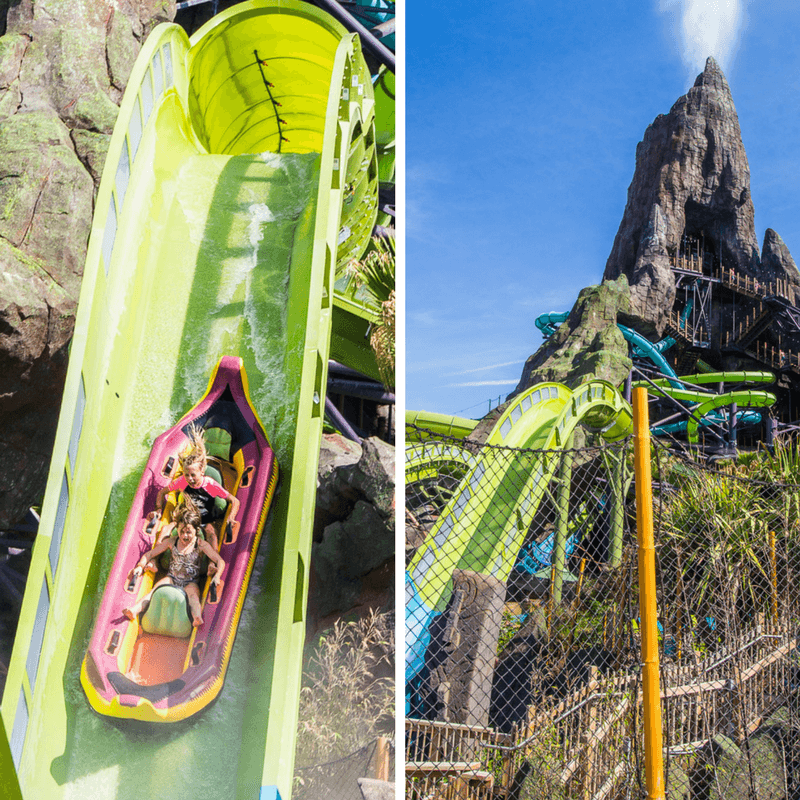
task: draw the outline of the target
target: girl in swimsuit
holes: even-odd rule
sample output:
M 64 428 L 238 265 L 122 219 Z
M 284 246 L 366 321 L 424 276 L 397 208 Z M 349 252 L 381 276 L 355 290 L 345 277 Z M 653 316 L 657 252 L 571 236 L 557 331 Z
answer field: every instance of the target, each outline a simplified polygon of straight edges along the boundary
M 123 614 L 133 621 L 149 601 L 154 590 L 162 584 L 169 583 L 184 589 L 187 595 L 193 620 L 193 626 L 198 627 L 203 624 L 198 578 L 200 571 L 200 557 L 203 553 L 215 564 L 217 569 L 211 581 L 218 584 L 226 563 L 209 543 L 198 537 L 200 518 L 196 511 L 189 506 L 181 505 L 176 512 L 176 528 L 177 534 L 161 541 L 141 556 L 137 564 L 129 575 L 129 579 L 141 575 L 148 560 L 160 554 L 168 549 L 172 551 L 168 574 L 154 585 L 152 590 L 132 607 L 123 609 Z
M 216 481 L 205 475 L 208 459 L 202 430 L 192 424 L 189 429 L 189 444 L 180 452 L 178 457 L 182 468 L 182 474 L 159 491 L 156 502 L 156 510 L 149 515 L 150 520 L 158 519 L 164 506 L 166 496 L 169 492 L 178 491 L 191 498 L 201 515 L 201 523 L 207 540 L 216 551 L 217 547 L 217 533 L 212 521 L 212 510 L 215 497 L 223 498 L 231 504 L 229 519 L 236 526 L 235 520 L 241 502 Z M 209 575 L 216 570 L 212 564 Z M 159 533 L 157 543 L 164 535 Z

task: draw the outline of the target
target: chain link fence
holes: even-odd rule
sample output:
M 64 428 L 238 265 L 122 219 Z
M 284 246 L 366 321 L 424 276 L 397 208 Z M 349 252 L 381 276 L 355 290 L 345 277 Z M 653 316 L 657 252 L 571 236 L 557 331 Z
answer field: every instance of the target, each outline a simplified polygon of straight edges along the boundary
M 632 442 L 557 451 L 516 450 L 483 446 L 412 429 L 406 454 L 406 796 L 409 800 L 619 798 L 646 796 L 643 703 Z M 708 466 L 687 454 L 672 453 L 655 441 L 652 454 L 664 772 L 667 798 L 791 798 L 800 796 L 800 660 L 797 649 L 800 500 L 800 457 L 789 447 L 742 456 L 736 464 Z
M 341 758 L 322 764 L 296 769 L 296 784 L 293 796 L 299 800 L 303 798 L 313 798 L 313 800 L 363 800 L 364 796 L 360 788 L 365 779 L 388 782 L 394 782 L 394 744 L 391 740 L 381 737 L 373 742 Z

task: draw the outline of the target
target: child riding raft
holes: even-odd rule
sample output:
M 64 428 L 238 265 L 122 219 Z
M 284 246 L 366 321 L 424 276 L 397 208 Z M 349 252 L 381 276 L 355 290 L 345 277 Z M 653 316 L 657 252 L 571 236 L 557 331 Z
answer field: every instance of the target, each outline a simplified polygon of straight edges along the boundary
M 213 547 L 199 536 L 201 522 L 199 513 L 189 500 L 179 506 L 175 513 L 176 534 L 165 539 L 143 554 L 129 575 L 129 578 L 141 575 L 148 561 L 169 549 L 172 551 L 167 575 L 155 583 L 152 590 L 131 607 L 123 609 L 123 614 L 133 621 L 149 602 L 153 592 L 158 586 L 169 583 L 183 589 L 187 594 L 194 627 L 198 627 L 203 624 L 199 582 L 201 571 L 201 555 L 206 555 L 216 567 L 216 571 L 211 580 L 218 584 L 225 566 L 225 562 Z

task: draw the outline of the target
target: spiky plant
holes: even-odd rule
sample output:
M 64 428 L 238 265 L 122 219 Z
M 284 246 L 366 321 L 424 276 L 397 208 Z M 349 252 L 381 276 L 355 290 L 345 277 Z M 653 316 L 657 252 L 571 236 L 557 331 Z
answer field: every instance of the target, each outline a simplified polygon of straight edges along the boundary
M 366 294 L 369 303 L 377 309 L 380 318 L 371 326 L 370 343 L 375 355 L 382 382 L 389 388 L 393 388 L 395 383 L 395 345 L 396 337 L 395 312 L 396 260 L 394 238 L 373 236 L 371 248 L 361 260 L 353 260 L 348 264 L 347 271 Z
M 316 643 L 304 670 L 300 701 L 299 724 L 297 742 L 297 767 L 308 767 L 342 758 L 374 740 L 394 714 L 394 682 L 392 678 L 394 646 L 391 622 L 387 616 L 374 612 L 357 622 L 337 622 L 333 629 L 322 635 Z
M 681 581 L 693 610 L 706 609 L 713 617 L 752 613 L 762 607 L 768 582 L 768 531 L 770 519 L 757 484 L 730 476 L 697 471 L 693 476 L 683 478 L 678 492 L 670 501 L 664 519 L 664 538 L 660 559 L 666 573 L 675 570 L 680 562 Z M 667 585 L 677 585 L 671 577 Z

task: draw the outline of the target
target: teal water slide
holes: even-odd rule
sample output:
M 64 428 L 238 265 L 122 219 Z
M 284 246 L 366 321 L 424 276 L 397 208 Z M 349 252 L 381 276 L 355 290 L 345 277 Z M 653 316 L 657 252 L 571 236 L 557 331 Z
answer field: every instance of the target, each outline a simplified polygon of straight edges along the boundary
M 651 382 L 640 382 L 633 385 L 645 386 L 650 394 L 668 397 L 690 404 L 691 415 L 688 419 L 664 425 L 654 424 L 651 428 L 652 435 L 666 435 L 676 433 L 685 433 L 690 443 L 697 443 L 699 439 L 699 429 L 704 426 L 726 422 L 728 417 L 721 410 L 734 404 L 738 405 L 737 422 L 744 424 L 758 424 L 761 420 L 761 413 L 747 409 L 770 407 L 777 401 L 773 393 L 742 389 L 715 394 L 694 388 L 693 385 L 735 383 L 772 383 L 775 379 L 773 373 L 751 371 L 703 373 L 696 375 L 678 377 L 662 354 L 676 342 L 669 336 L 655 344 L 627 326 L 617 325 L 637 356 L 649 359 L 665 377 Z M 568 318 L 569 312 L 552 312 L 538 316 L 535 323 L 545 338 L 549 338 Z
M 216 16 L 190 39 L 177 25 L 159 25 L 143 46 L 122 102 L 97 197 L 56 441 L 1 711 L 24 800 L 168 798 L 172 800 L 291 797 L 316 475 L 332 332 L 337 268 L 364 251 L 376 219 L 378 182 L 372 81 L 357 40 L 322 11 L 296 0 L 248 0 Z M 275 450 L 283 480 L 265 528 L 222 692 L 214 704 L 194 719 L 153 728 L 113 722 L 92 712 L 79 684 L 79 670 L 112 559 L 153 440 L 202 397 L 213 368 L 223 354 L 242 358 L 248 375 L 250 395 Z

